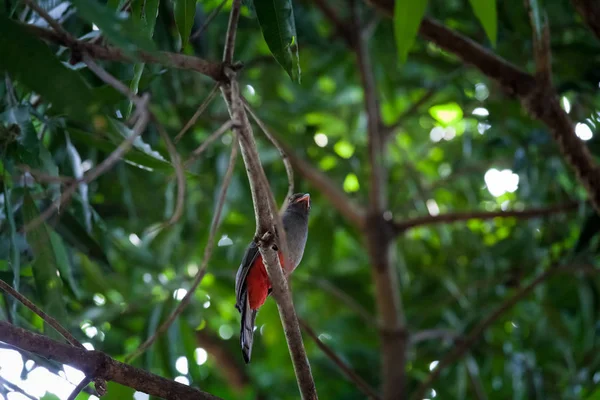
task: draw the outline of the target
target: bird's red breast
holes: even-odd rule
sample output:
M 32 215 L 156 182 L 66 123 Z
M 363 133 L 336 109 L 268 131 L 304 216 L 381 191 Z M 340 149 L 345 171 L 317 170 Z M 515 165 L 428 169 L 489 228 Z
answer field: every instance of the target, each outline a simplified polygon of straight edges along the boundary
M 246 278 L 248 294 L 248 299 L 251 310 L 257 310 L 263 305 L 266 300 L 271 284 L 263 262 L 262 256 L 259 254 L 256 258 L 251 267 Z M 278 254 L 280 263 L 283 269 L 284 262 L 281 251 Z

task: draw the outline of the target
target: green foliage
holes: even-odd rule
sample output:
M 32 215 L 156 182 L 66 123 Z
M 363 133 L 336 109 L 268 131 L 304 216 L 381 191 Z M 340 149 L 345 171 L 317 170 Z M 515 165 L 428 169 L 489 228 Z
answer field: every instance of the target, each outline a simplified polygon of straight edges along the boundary
M 495 47 L 497 39 L 497 13 L 496 0 L 469 0 L 476 16 L 482 25 L 493 47 Z
M 193 23 L 196 10 L 196 0 L 174 0 L 174 14 L 181 41 L 181 46 L 183 50 L 189 41 L 189 37 L 191 33 Z
M 298 49 L 298 42 L 295 23 L 293 8 L 291 0 L 272 0 L 262 1 L 254 1 L 254 6 L 261 29 L 266 42 L 271 52 L 277 61 L 285 70 L 293 81 L 299 83 L 301 74 Z
M 424 17 L 428 2 L 427 0 L 405 1 L 395 1 L 394 18 L 394 30 L 399 59 L 401 63 L 406 62 L 407 56 L 416 39 L 417 34 L 423 17 Z
M 525 70 L 533 70 L 531 28 L 521 1 L 497 1 L 495 18 L 489 2 L 397 2 L 395 20 L 384 18 L 364 2 L 357 2 L 357 15 L 365 26 L 383 124 L 391 126 L 383 162 L 388 171 L 385 183 L 390 217 L 398 221 L 452 212 L 522 210 L 578 201 L 580 208 L 534 219 L 500 218 L 417 226 L 397 239 L 391 249 L 409 331 L 440 330 L 463 336 L 552 262 L 562 265 L 598 264 L 600 220 L 585 200 L 587 195 L 559 153 L 547 129 L 527 116 L 520 105 L 481 73 L 416 36 L 425 9 L 437 20 L 483 44 L 496 43 L 495 52 Z M 80 187 L 54 216 L 25 234 L 22 229 L 68 189 L 73 181 L 106 159 L 131 132 L 128 99 L 102 82 L 82 64 L 71 65 L 71 51 L 39 40 L 18 19 L 44 24 L 16 1 L 12 20 L 0 12 L 0 275 L 84 341 L 120 360 L 148 338 L 173 310 L 200 267 L 232 143 L 230 131 L 214 141 L 186 171 L 185 212 L 180 220 L 170 228 L 160 225 L 171 216 L 177 197 L 174 168 L 153 122 L 119 163 L 94 181 Z M 307 2 L 287 2 L 254 2 L 256 14 L 244 7 L 239 23 L 235 59 L 244 63 L 239 82 L 247 101 L 286 146 L 329 179 L 331 186 L 359 205 L 367 204 L 371 187 L 364 95 L 355 57 L 317 7 Z M 439 399 L 476 399 L 478 386 L 488 399 L 597 399 L 600 287 L 597 276 L 573 274 L 553 276 L 493 323 L 466 357 L 450 365 L 433 386 Z M 275 303 L 269 298 L 258 316 L 252 364 L 243 365 L 238 342 L 239 315 L 235 309 L 234 278 L 242 256 L 256 229 L 246 172 L 240 158 L 235 169 L 207 275 L 178 321 L 134 365 L 169 378 L 186 377 L 191 385 L 227 399 L 297 399 L 299 394 Z M 290 280 L 297 312 L 333 351 L 374 388 L 381 387 L 380 342 L 371 266 L 363 235 L 296 169 L 295 190 L 311 193 L 312 205 L 307 252 Z M 132 53 L 139 49 L 181 52 L 180 45 L 222 1 L 196 1 L 193 19 L 186 19 L 183 33 L 172 1 L 132 1 L 129 17 L 117 17 L 118 2 L 78 1 L 59 21 L 74 37 L 92 40 L 100 34 L 110 44 Z M 553 78 L 557 92 L 574 123 L 586 124 L 594 136 L 586 143 L 594 158 L 600 156 L 599 123 L 599 46 L 567 0 L 544 4 L 552 34 Z M 196 72 L 134 63 L 97 61 L 134 92 L 149 93 L 152 111 L 173 139 L 215 84 Z M 304 341 L 321 399 L 353 399 L 365 398 L 309 338 Z M 412 392 L 430 372 L 430 366 L 461 342 L 433 339 L 411 344 L 407 356 L 407 390 Z M 217 97 L 176 146 L 183 161 L 229 118 L 221 97 Z M 221 61 L 230 7 L 229 1 L 198 38 L 191 39 L 183 52 L 212 61 Z M 256 141 L 267 176 L 280 205 L 289 185 L 279 153 L 255 126 Z M 47 332 L 40 319 L 5 296 L 0 296 L 0 317 L 28 329 Z M 109 383 L 108 398 L 131 399 L 133 390 Z M 342 22 L 353 17 L 344 1 L 331 3 Z M 491 169 L 509 183 L 492 196 Z M 433 87 L 435 91 L 422 106 L 405 115 Z M 176 369 L 180 356 L 188 360 L 188 372 Z M 35 359 L 39 366 L 57 366 L 44 359 Z M 55 0 L 39 3 L 49 7 L 64 4 Z M 514 173 L 519 178 L 516 187 L 509 187 Z M 405 61 L 400 72 L 396 53 Z M 497 38 L 491 33 L 497 19 Z M 302 84 L 296 84 L 302 66 Z

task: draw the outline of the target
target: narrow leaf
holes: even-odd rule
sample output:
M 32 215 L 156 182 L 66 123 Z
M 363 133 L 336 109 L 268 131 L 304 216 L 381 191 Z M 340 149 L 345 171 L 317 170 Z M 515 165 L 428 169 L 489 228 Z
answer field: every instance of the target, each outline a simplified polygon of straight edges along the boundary
M 81 293 L 73 275 L 72 267 L 62 238 L 56 232 L 49 232 L 52 248 L 57 262 L 57 266 L 61 277 L 77 300 L 81 298 Z
M 495 47 L 497 39 L 497 19 L 496 0 L 469 0 L 476 16 L 482 25 L 493 47 Z
M 181 39 L 181 45 L 182 51 L 187 44 L 189 40 L 194 20 L 196 9 L 196 0 L 175 0 L 174 11 L 175 20 Z
M 416 0 L 408 1 L 396 0 L 394 14 L 394 30 L 400 64 L 406 62 L 408 54 L 414 43 L 422 20 L 426 10 L 427 0 Z
M 42 223 L 27 233 L 27 240 L 33 252 L 35 258 L 32 266 L 35 284 L 44 311 L 56 319 L 63 325 L 67 319 L 65 302 L 62 296 L 62 283 L 59 277 L 59 262 L 65 262 L 61 259 L 61 255 L 57 255 L 51 241 L 50 232 L 46 223 Z M 27 224 L 39 216 L 39 211 L 30 193 L 26 191 L 22 211 L 25 224 Z M 56 338 L 58 334 L 52 329 L 44 323 L 45 329 L 45 333 L 49 333 Z
M 78 15 L 91 23 L 95 24 L 109 41 L 123 50 L 131 56 L 135 57 L 135 52 L 139 49 L 153 52 L 156 48 L 143 25 L 125 17 L 123 13 L 116 13 L 112 10 L 96 1 L 84 0 L 71 0 L 78 10 Z
M 34 37 L 22 26 L 0 13 L 0 71 L 7 71 L 9 75 L 40 95 L 58 109 L 73 117 L 83 121 L 89 121 L 89 114 L 97 109 L 92 92 L 78 72 L 67 68 L 59 61 L 46 44 Z
M 268 1 L 261 0 L 254 1 L 254 5 L 260 26 L 265 40 L 272 54 L 294 82 L 300 82 L 301 76 L 296 29 L 292 4 L 292 0 L 274 0 Z

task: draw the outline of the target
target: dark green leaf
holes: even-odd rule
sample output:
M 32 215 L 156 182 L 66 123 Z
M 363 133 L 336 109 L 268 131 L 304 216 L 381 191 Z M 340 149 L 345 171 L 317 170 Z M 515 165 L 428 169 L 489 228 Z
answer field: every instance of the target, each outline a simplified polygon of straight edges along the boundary
M 266 42 L 271 52 L 275 58 L 288 74 L 293 81 L 299 83 L 301 78 L 297 38 L 292 1 L 290 0 L 264 0 L 255 1 L 254 5 L 261 29 Z
M 16 140 L 18 147 L 16 151 L 15 158 L 21 162 L 26 164 L 34 168 L 40 168 L 39 153 L 39 141 L 34 126 L 33 126 L 28 108 L 24 106 L 16 106 L 8 109 L 0 115 L 0 120 L 8 125 L 14 125 L 18 127 L 18 133 Z
M 406 62 L 408 54 L 414 43 L 422 20 L 425 14 L 427 4 L 427 0 L 418 0 L 406 1 L 398 0 L 395 2 L 394 17 L 394 30 L 399 60 L 402 63 Z
M 67 320 L 66 307 L 62 295 L 62 282 L 58 275 L 59 270 L 63 268 L 60 264 L 65 263 L 64 254 L 56 252 L 51 240 L 50 231 L 46 223 L 42 223 L 27 233 L 27 240 L 33 251 L 35 258 L 33 264 L 33 273 L 38 295 L 44 307 L 44 311 L 59 321 L 64 326 Z M 24 221 L 27 225 L 39 216 L 39 212 L 31 195 L 26 191 L 22 210 Z M 45 333 L 53 335 L 55 337 L 60 336 L 51 328 L 45 325 Z
M 73 294 L 77 299 L 81 299 L 81 293 L 73 275 L 72 267 L 65 247 L 62 239 L 57 233 L 49 231 L 51 243 L 57 262 L 58 269 L 61 277 Z
M 482 25 L 493 47 L 495 47 L 497 38 L 497 21 L 496 0 L 470 0 L 472 8 L 476 16 Z
M 45 101 L 52 103 L 56 108 L 79 120 L 89 121 L 89 115 L 98 110 L 98 105 L 94 103 L 92 92 L 79 73 L 65 67 L 42 41 L 30 35 L 25 28 L 14 21 L 7 19 L 5 15 L 0 13 L 0 71 L 6 71 L 12 77 L 41 95 Z
M 576 244 L 574 248 L 574 253 L 579 253 L 588 248 L 591 241 L 600 231 L 600 216 L 594 211 L 585 221 L 581 230 Z
M 182 51 L 188 43 L 192 28 L 194 20 L 196 9 L 196 0 L 175 0 L 174 8 L 174 12 L 175 20 L 180 36 L 181 40 Z
M 131 19 L 124 19 L 112 10 L 96 1 L 84 0 L 72 0 L 73 4 L 78 7 L 78 14 L 89 22 L 95 24 L 100 29 L 102 33 L 110 42 L 119 47 L 129 55 L 135 57 L 135 52 L 139 49 L 149 51 L 154 51 L 156 47 L 148 34 L 148 30 L 140 23 L 136 23 Z

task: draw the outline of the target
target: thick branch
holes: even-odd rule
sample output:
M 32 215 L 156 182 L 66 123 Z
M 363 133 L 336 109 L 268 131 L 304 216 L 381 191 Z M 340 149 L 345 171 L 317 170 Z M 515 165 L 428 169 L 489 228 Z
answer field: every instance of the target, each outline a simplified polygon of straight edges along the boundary
M 411 398 L 414 400 L 419 400 L 425 398 L 425 393 L 434 381 L 438 379 L 444 369 L 458 361 L 463 356 L 478 342 L 484 332 L 516 304 L 532 292 L 534 288 L 556 273 L 576 273 L 595 274 L 600 273 L 600 269 L 590 266 L 565 266 L 563 267 L 551 267 L 539 275 L 527 285 L 522 287 L 512 296 L 499 306 L 490 314 L 476 325 L 464 339 L 457 343 L 455 347 L 443 358 L 440 361 L 430 374 L 421 384 Z
M 26 25 L 27 29 L 34 35 L 46 41 L 67 47 L 78 53 L 86 52 L 91 58 L 102 60 L 132 63 L 136 61 L 124 53 L 121 49 L 114 47 L 95 44 L 79 40 L 70 40 L 64 36 L 50 30 L 31 25 Z M 146 63 L 163 65 L 167 67 L 188 70 L 196 71 L 209 77 L 217 81 L 224 79 L 222 65 L 221 63 L 208 61 L 195 57 L 176 53 L 164 52 L 155 52 L 151 53 L 139 49 L 136 54 L 138 59 Z
M 115 360 L 106 354 L 98 351 L 90 351 L 57 342 L 47 337 L 33 333 L 0 320 L 0 341 L 13 345 L 19 348 L 62 363 L 67 364 L 84 372 L 87 376 L 98 377 L 124 385 L 148 394 L 166 399 L 181 400 L 196 400 L 200 399 L 219 400 L 219 398 L 210 394 L 131 366 Z
M 600 39 L 600 2 L 593 0 L 570 0 L 587 25 L 593 32 L 598 39 Z
M 440 224 L 471 220 L 472 219 L 486 219 L 514 217 L 520 219 L 527 219 L 540 217 L 576 209 L 579 204 L 575 202 L 574 202 L 549 207 L 536 209 L 532 209 L 520 211 L 502 211 L 492 212 L 480 211 L 460 213 L 451 213 L 434 216 L 427 216 L 410 219 L 403 221 L 394 223 L 394 230 L 396 234 L 400 234 L 410 229 L 425 225 Z

